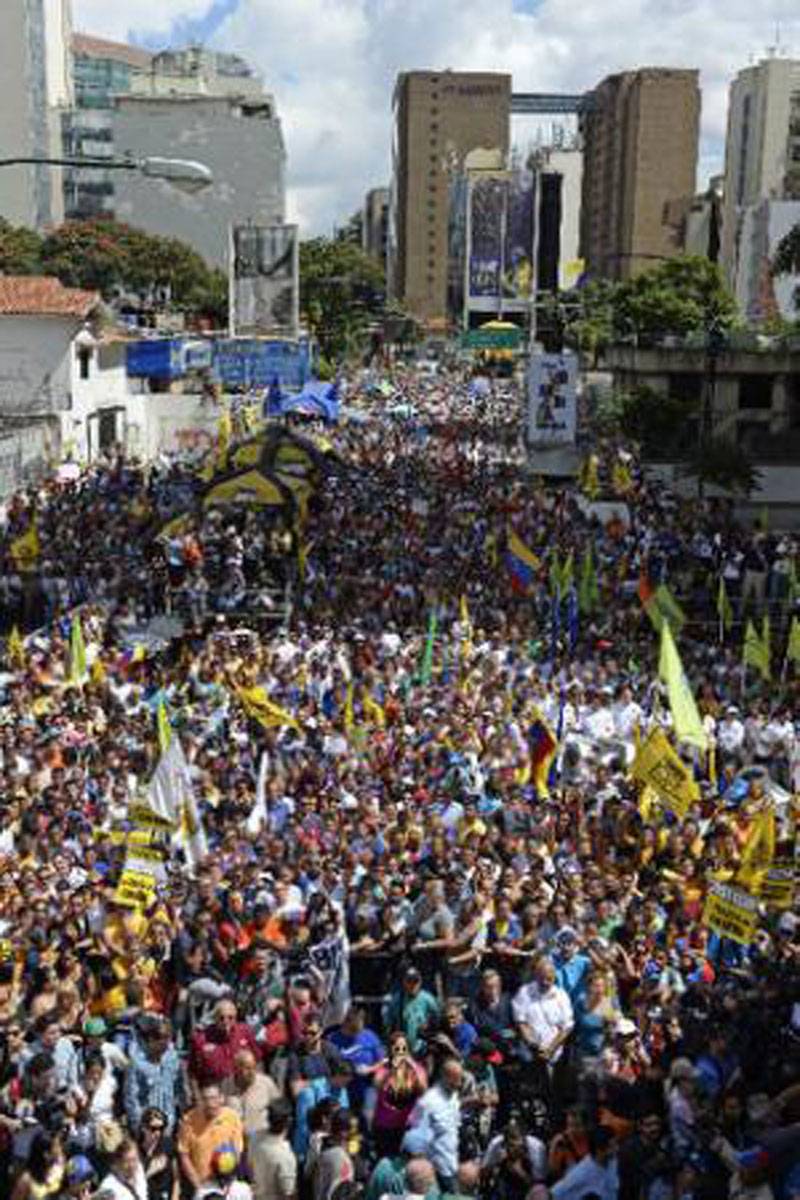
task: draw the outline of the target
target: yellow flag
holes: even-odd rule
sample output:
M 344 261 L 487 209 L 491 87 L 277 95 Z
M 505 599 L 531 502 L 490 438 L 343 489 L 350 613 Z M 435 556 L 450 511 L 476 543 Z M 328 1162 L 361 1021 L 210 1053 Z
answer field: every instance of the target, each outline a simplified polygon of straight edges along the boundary
M 90 671 L 90 678 L 91 682 L 97 685 L 101 685 L 105 682 L 107 675 L 105 667 L 99 654 L 93 661 Z
M 6 645 L 6 652 L 9 663 L 13 666 L 20 668 L 24 667 L 25 661 L 24 644 L 18 627 L 15 624 L 8 637 Z
M 228 454 L 232 436 L 232 421 L 230 411 L 226 408 L 220 415 L 217 430 L 217 441 L 215 457 L 215 470 L 219 472 L 226 470 Z
M 666 685 L 676 738 L 680 742 L 685 742 L 695 746 L 704 752 L 707 747 L 707 736 L 692 692 L 684 671 L 672 634 L 669 622 L 665 620 L 662 624 L 661 635 L 661 648 L 659 666 L 659 676 Z
M 347 685 L 344 709 L 344 724 L 345 730 L 348 734 L 352 732 L 354 724 L 354 713 L 353 702 L 354 698 L 353 691 L 353 684 L 351 680 Z
M 751 620 L 748 620 L 745 633 L 743 652 L 743 662 L 754 667 L 761 673 L 763 679 L 767 681 L 771 679 L 769 646 L 757 632 Z
M 462 658 L 467 661 L 471 658 L 472 652 L 472 628 L 466 595 L 462 593 L 460 600 L 459 618 L 459 622 L 461 626 L 462 650 Z
M 161 754 L 165 753 L 169 746 L 172 736 L 172 730 L 163 697 L 159 697 L 156 713 L 156 718 L 159 748 Z
M 700 792 L 691 772 L 679 756 L 661 728 L 655 728 L 638 750 L 631 768 L 631 775 L 638 782 L 651 788 L 666 807 L 681 819 L 685 817 L 690 807 L 700 799 Z
M 362 708 L 366 719 L 379 728 L 384 728 L 386 723 L 386 715 L 384 709 L 369 693 L 365 692 L 362 697 Z
M 298 576 L 301 582 L 304 582 L 306 577 L 308 555 L 313 546 L 313 541 L 303 542 L 302 537 L 298 529 L 297 544 L 297 554 Z
M 84 682 L 87 672 L 86 652 L 79 613 L 75 612 L 71 622 L 70 641 L 69 682 L 74 685 L 80 685 Z
M 800 622 L 795 615 L 792 619 L 786 653 L 787 659 L 796 663 L 800 663 Z
M 269 699 L 263 687 L 259 686 L 247 687 L 237 687 L 236 694 L 248 716 L 257 721 L 266 728 L 270 728 L 285 725 L 299 730 L 299 723 L 289 712 L 273 702 Z
M 770 807 L 756 815 L 749 830 L 747 840 L 742 851 L 737 881 L 745 886 L 756 895 L 766 873 L 775 858 L 775 811 Z
M 23 571 L 29 571 L 33 569 L 40 552 L 38 533 L 35 523 L 32 519 L 26 532 L 12 541 L 10 545 L 10 551 L 18 570 Z

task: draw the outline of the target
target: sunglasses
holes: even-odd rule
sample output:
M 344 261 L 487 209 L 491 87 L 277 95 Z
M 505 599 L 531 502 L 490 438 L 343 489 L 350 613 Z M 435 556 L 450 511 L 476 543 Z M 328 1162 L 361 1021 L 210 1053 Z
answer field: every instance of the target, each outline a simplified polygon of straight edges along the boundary
M 162 1124 L 152 1124 L 152 1123 L 145 1126 L 146 1131 L 161 1133 L 165 1131 L 165 1126 Z

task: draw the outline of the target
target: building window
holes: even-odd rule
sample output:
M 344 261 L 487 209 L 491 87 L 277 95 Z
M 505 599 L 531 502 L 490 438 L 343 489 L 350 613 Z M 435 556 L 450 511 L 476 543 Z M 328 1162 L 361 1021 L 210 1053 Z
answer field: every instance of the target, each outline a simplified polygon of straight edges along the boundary
M 88 347 L 79 347 L 77 352 L 78 362 L 78 372 L 80 380 L 88 380 L 90 376 L 90 368 L 92 356 L 92 350 Z
M 740 410 L 771 410 L 774 379 L 772 375 L 753 374 L 740 377 L 738 388 L 738 406 Z

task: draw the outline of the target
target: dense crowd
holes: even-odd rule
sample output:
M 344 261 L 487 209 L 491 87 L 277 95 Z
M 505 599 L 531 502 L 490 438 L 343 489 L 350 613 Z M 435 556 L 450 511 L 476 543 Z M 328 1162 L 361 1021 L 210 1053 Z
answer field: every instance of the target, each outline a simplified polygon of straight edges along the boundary
M 774 810 L 778 858 L 793 853 L 798 681 L 792 661 L 768 685 L 742 663 L 743 622 L 769 617 L 774 648 L 785 647 L 795 600 L 795 543 L 790 535 L 736 522 L 724 504 L 681 500 L 644 476 L 626 453 L 626 493 L 610 515 L 572 484 L 546 484 L 526 470 L 513 383 L 475 390 L 457 375 L 428 379 L 397 371 L 393 384 L 405 407 L 393 417 L 365 383 L 350 386 L 350 420 L 325 433 L 317 486 L 302 516 L 251 507 L 197 508 L 194 465 L 167 457 L 146 466 L 116 459 L 15 495 L 2 516 L 0 616 L 9 638 L 0 697 L 0 1191 L 14 1200 L 212 1200 L 330 1200 L 479 1195 L 489 1200 L 796 1200 L 800 1195 L 800 923 L 796 898 L 779 909 L 762 901 L 750 945 L 719 936 L 702 918 L 710 879 L 736 881 L 756 823 Z M 640 600 L 641 580 L 667 584 L 685 614 L 679 645 L 708 733 L 709 752 L 680 746 L 700 793 L 682 820 L 649 799 L 629 773 L 638 746 L 673 718 L 657 673 L 658 640 Z M 163 718 L 184 754 L 205 837 L 200 856 L 179 829 L 146 903 L 120 903 L 120 877 L 163 745 Z M 592 571 L 580 607 L 553 591 L 553 565 L 588 560 Z M 522 589 L 509 572 L 505 551 L 513 531 L 541 563 Z M 38 551 L 29 570 L 18 569 L 12 548 L 35 525 Z M 85 644 L 85 672 L 75 677 L 75 621 Z M 717 604 L 721 577 L 732 614 L 723 622 Z M 257 692 L 269 702 L 269 719 L 245 698 Z M 599 444 L 603 464 L 620 448 Z M 541 736 L 553 741 L 542 770 Z M 190 520 L 159 530 L 187 509 Z

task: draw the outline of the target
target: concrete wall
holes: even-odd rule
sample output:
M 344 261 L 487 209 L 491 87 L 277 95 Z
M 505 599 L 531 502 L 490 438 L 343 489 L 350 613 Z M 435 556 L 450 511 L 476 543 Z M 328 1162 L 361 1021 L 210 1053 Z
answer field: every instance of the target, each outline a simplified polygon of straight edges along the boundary
M 115 214 L 117 218 L 152 233 L 179 238 L 194 247 L 211 265 L 226 267 L 230 224 L 269 223 L 285 218 L 285 153 L 279 120 L 246 115 L 248 109 L 227 98 L 141 98 L 117 97 L 114 118 L 114 143 L 117 154 L 137 157 L 160 156 L 200 161 L 212 170 L 215 183 L 197 194 L 186 194 L 166 182 L 142 177 L 136 173 L 120 172 L 116 182 Z
M 757 468 L 761 473 L 761 489 L 745 500 L 737 499 L 734 505 L 735 516 L 744 523 L 751 524 L 766 506 L 769 511 L 771 529 L 800 529 L 800 466 L 784 466 L 762 465 Z M 683 496 L 696 495 L 697 489 L 696 481 L 679 476 L 677 464 L 659 464 L 646 466 L 648 478 L 661 480 L 672 490 Z M 720 497 L 727 494 L 712 486 L 706 486 L 705 493 L 710 498 Z
M 89 336 L 81 334 L 72 349 L 71 362 L 71 391 L 72 403 L 69 411 L 60 415 L 62 456 L 73 461 L 86 462 L 95 460 L 110 440 L 124 446 L 125 441 L 130 393 L 126 370 L 125 344 L 121 342 L 105 344 L 96 342 Z M 85 354 L 89 378 L 81 378 L 81 350 Z
M 73 318 L 32 316 L 1 316 L 0 321 L 0 417 L 31 414 L 52 413 L 69 408 L 72 385 L 72 359 L 71 342 L 81 324 Z
M 40 421 L 33 421 L 21 424 L 15 428 L 4 428 L 0 438 L 0 500 L 5 499 L 22 486 L 44 476 L 53 460 L 59 434 L 56 417 Z

